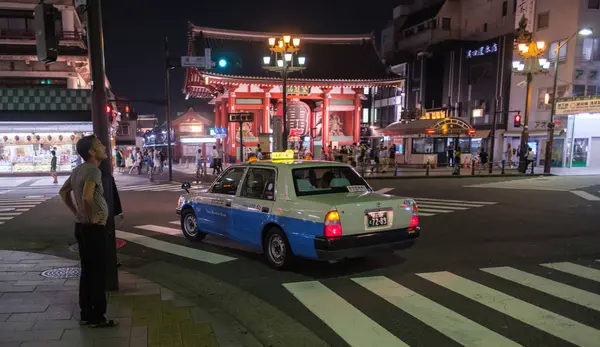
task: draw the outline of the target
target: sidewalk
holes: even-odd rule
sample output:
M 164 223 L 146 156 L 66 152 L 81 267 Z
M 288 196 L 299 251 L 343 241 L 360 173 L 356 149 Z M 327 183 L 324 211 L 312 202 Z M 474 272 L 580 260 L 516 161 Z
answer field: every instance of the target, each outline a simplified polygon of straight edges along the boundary
M 86 326 L 79 326 L 78 287 L 78 261 L 42 254 L 0 250 L 0 347 L 157 347 L 164 346 L 181 347 L 204 346 L 208 347 L 261 346 L 252 336 L 242 329 L 224 324 L 213 317 L 211 313 L 180 297 L 168 289 L 124 271 L 119 272 L 120 291 L 109 295 L 107 318 L 118 319 L 120 325 L 115 328 L 92 329 Z

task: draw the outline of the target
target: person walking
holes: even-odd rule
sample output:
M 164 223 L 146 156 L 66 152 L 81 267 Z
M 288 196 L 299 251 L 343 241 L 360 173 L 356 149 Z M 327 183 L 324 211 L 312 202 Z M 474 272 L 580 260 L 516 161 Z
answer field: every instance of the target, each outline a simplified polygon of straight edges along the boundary
M 52 155 L 50 166 L 50 172 L 53 179 L 53 183 L 56 184 L 58 183 L 57 176 L 57 160 L 56 153 L 53 149 L 51 152 L 51 156 Z
M 77 240 L 81 262 L 81 270 L 79 290 L 80 324 L 96 328 L 117 326 L 118 322 L 114 320 L 108 320 L 105 316 L 107 305 L 105 289 L 106 275 L 106 258 L 107 236 L 106 224 L 108 217 L 108 208 L 101 179 L 100 163 L 107 158 L 106 147 L 93 135 L 82 137 L 76 144 L 77 152 L 85 162 L 75 168 L 65 182 L 60 190 L 61 199 L 75 216 L 75 236 Z

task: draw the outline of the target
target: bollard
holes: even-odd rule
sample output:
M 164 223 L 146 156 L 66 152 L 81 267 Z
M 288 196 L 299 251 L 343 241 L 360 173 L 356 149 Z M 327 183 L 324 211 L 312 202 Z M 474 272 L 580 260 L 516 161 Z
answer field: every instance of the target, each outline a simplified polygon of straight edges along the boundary
M 501 167 L 501 174 L 504 175 L 505 173 L 505 167 L 506 161 L 504 160 L 502 160 Z
M 398 163 L 396 163 L 395 166 L 394 176 L 398 176 Z
M 476 166 L 474 161 L 472 159 L 471 164 L 471 175 L 474 176 L 475 174 L 475 166 Z
M 531 174 L 534 175 L 534 162 L 532 162 L 531 165 Z
M 428 161 L 426 167 L 426 176 L 429 176 L 430 174 L 430 161 Z

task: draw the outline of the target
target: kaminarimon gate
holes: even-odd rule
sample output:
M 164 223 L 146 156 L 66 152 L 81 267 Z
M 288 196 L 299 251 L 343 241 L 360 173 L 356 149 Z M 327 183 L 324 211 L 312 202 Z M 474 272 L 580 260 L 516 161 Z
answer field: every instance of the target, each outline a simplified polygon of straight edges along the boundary
M 401 79 L 390 71 L 381 60 L 376 50 L 371 34 L 351 36 L 302 35 L 293 36 L 301 39 L 299 54 L 306 58 L 306 69 L 290 74 L 287 80 L 287 123 L 290 134 L 288 148 L 300 145 L 310 148 L 314 155 L 320 155 L 323 144 L 334 146 L 348 145 L 360 142 L 360 125 L 363 118 L 362 102 L 366 99 L 364 93 L 367 88 L 399 85 Z M 216 128 L 226 128 L 226 136 L 223 140 L 225 152 L 229 160 L 239 160 L 239 125 L 227 122 L 229 112 L 254 112 L 254 123 L 243 123 L 243 146 L 255 150 L 259 144 L 263 152 L 272 152 L 272 117 L 282 116 L 282 81 L 280 73 L 267 71 L 263 67 L 263 57 L 269 55 L 268 39 L 282 34 L 225 30 L 200 27 L 190 24 L 189 35 L 189 56 L 203 56 L 206 47 L 212 49 L 211 59 L 216 62 L 224 60 L 227 64 L 219 64 L 208 70 L 187 68 L 184 92 L 188 98 L 210 98 L 214 107 Z

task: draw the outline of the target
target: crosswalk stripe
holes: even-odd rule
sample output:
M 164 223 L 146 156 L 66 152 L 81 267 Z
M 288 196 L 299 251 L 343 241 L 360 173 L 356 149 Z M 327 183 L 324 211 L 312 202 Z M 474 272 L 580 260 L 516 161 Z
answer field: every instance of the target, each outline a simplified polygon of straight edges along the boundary
M 443 204 L 435 204 L 423 203 L 419 204 L 417 200 L 417 206 L 418 204 L 419 208 L 423 207 L 430 208 L 438 208 L 450 210 L 466 210 L 470 208 L 468 207 L 464 207 L 450 206 Z
M 177 221 L 173 221 L 169 222 L 169 224 L 180 225 L 181 225 L 181 223 L 178 219 Z
M 0 220 L 10 220 L 14 218 L 15 217 L 9 216 L 5 216 L 7 217 L 3 216 L 0 216 Z
M 535 289 L 539 291 L 595 310 L 600 312 L 600 295 L 592 293 L 558 282 L 509 267 L 498 267 L 494 268 L 486 268 L 481 270 L 510 281 Z
M 38 205 L 31 205 L 13 204 L 1 204 L 0 202 L 0 207 L 11 207 L 28 208 L 32 208 Z
M 182 231 L 179 229 L 164 227 L 156 225 L 144 225 L 140 226 L 135 226 L 135 228 L 143 230 L 151 231 L 165 234 L 174 235 L 182 235 Z
M 353 281 L 426 324 L 435 329 L 464 346 L 521 346 L 516 343 L 437 303 L 383 276 L 374 276 L 376 277 L 352 278 Z
M 434 213 L 423 213 L 420 209 L 419 214 L 419 216 L 426 217 L 430 216 L 434 216 L 436 214 Z
M 376 193 L 385 194 L 389 192 L 394 190 L 396 188 L 384 188 L 380 189 L 374 192 Z
M 19 208 L 15 209 L 15 212 L 26 212 L 30 210 L 29 208 Z
M 36 204 L 40 204 L 48 200 L 39 200 L 21 199 L 12 199 L 10 200 L 0 200 L 0 204 L 11 203 L 23 203 L 30 204 L 34 203 Z
M 433 202 L 435 201 L 449 203 L 461 203 L 487 205 L 493 205 L 497 203 L 495 202 L 490 202 L 474 201 L 454 200 L 439 199 L 429 198 L 415 198 L 415 200 L 420 201 L 428 201 Z
M 453 210 L 449 210 L 431 209 L 423 208 L 419 207 L 419 215 L 423 215 L 422 211 L 423 212 L 436 213 L 447 213 L 456 212 Z
M 141 235 L 117 230 L 116 235 L 118 238 L 150 248 L 190 259 L 213 264 L 219 264 L 235 260 L 235 258 L 194 248 L 186 247 L 163 241 L 158 240 Z
M 475 208 L 487 206 L 489 205 L 474 204 L 462 203 L 449 202 L 449 203 L 444 202 L 422 201 L 416 200 L 418 204 L 419 205 L 423 205 L 425 204 L 433 206 L 443 206 L 459 208 Z
M 592 347 L 597 346 L 600 339 L 600 331 L 526 302 L 480 284 L 454 274 L 445 271 L 443 272 L 425 273 L 417 274 L 419 276 L 463 296 L 523 322 L 564 340 L 580 346 L 587 346 Z
M 579 191 L 575 190 L 570 192 L 589 201 L 600 201 L 600 197 L 598 197 L 589 193 L 584 191 Z
M 383 347 L 393 347 L 408 346 L 394 335 L 381 326 L 324 285 L 317 281 L 305 281 L 307 282 L 287 283 L 282 285 L 307 308 L 340 336 L 344 340 L 351 346 L 358 347 L 370 347 L 374 346 Z
M 595 269 L 580 265 L 568 262 L 560 262 L 558 263 L 551 263 L 541 264 L 542 266 L 563 272 L 580 277 L 588 279 L 593 281 L 600 282 L 600 271 Z
M 17 216 L 21 214 L 21 213 L 5 212 L 0 212 L 0 216 Z

